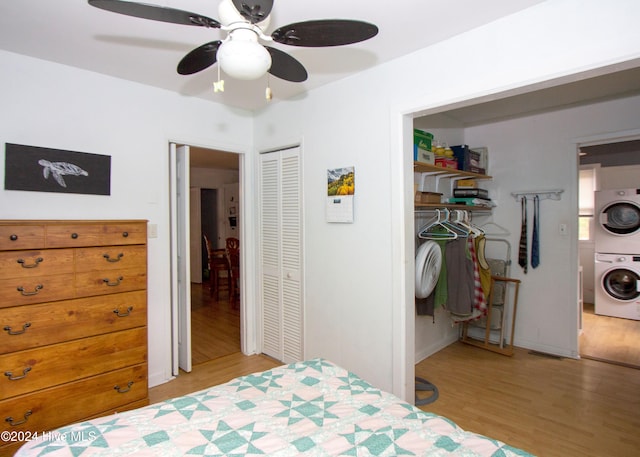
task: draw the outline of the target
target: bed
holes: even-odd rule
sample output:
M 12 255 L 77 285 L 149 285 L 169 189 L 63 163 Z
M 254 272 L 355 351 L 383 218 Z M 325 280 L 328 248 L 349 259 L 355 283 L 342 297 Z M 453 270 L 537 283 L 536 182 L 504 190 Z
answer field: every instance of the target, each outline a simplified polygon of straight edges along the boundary
M 393 395 L 377 389 L 356 375 L 324 359 L 313 359 L 234 379 L 225 384 L 137 409 L 63 427 L 38 440 L 27 443 L 17 452 L 16 457 L 163 456 L 234 456 L 257 455 L 282 456 L 363 456 L 434 455 L 487 456 L 502 457 L 531 455 L 523 451 L 496 440 L 465 431 L 446 418 L 422 411 Z

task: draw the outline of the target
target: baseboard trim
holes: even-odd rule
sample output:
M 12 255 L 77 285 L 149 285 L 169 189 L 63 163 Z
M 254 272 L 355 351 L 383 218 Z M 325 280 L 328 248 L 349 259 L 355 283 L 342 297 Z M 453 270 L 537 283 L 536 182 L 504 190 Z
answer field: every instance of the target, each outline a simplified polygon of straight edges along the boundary
M 579 358 L 586 359 L 601 362 L 624 367 L 633 369 L 640 370 L 640 366 L 633 364 L 605 359 L 581 354 Z

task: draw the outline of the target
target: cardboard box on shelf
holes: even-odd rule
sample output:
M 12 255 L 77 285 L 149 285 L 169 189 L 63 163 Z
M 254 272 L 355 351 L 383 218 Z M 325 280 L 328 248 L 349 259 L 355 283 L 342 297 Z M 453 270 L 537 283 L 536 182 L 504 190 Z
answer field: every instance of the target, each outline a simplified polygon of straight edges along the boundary
M 472 189 L 477 187 L 477 181 L 474 179 L 461 179 L 457 181 L 457 187 L 460 188 L 472 188 Z
M 458 169 L 458 161 L 455 159 L 440 157 L 436 157 L 435 160 L 435 166 L 436 166 L 453 169 Z
M 416 191 L 415 196 L 415 203 L 420 203 L 424 204 L 433 203 L 438 204 L 442 202 L 442 195 L 444 195 L 440 193 L 428 192 L 424 192 Z
M 432 151 L 428 151 L 421 148 L 414 144 L 414 161 L 415 161 L 431 165 L 434 165 L 435 161 L 435 155 Z

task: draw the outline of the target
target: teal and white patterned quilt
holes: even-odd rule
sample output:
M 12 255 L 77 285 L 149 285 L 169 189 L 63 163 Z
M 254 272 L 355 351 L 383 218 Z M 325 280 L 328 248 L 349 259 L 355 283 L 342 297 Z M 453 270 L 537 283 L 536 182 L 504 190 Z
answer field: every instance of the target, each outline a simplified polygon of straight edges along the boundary
M 135 410 L 91 420 L 59 429 L 46 441 L 32 441 L 21 448 L 15 457 L 164 456 L 237 456 L 262 455 L 273 456 L 490 456 L 501 457 L 530 455 L 525 452 L 492 439 L 464 431 L 448 419 L 422 411 L 390 394 L 375 388 L 357 376 L 323 359 L 313 359 L 234 379 L 228 383 Z

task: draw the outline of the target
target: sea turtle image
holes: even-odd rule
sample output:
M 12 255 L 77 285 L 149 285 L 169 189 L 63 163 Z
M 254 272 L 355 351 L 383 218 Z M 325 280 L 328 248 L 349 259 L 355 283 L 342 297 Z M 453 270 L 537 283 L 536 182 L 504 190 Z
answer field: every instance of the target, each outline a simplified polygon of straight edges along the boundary
M 63 178 L 64 175 L 75 176 L 88 176 L 88 172 L 73 164 L 65 162 L 52 162 L 42 159 L 38 161 L 39 165 L 43 166 L 43 175 L 45 179 L 48 179 L 50 173 L 59 185 L 66 188 L 67 186 Z

